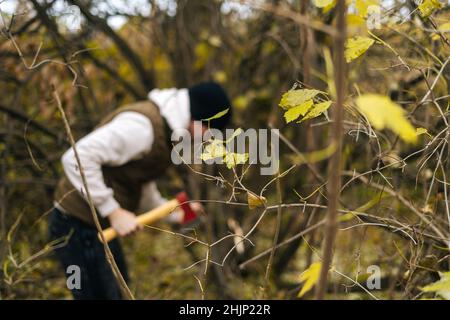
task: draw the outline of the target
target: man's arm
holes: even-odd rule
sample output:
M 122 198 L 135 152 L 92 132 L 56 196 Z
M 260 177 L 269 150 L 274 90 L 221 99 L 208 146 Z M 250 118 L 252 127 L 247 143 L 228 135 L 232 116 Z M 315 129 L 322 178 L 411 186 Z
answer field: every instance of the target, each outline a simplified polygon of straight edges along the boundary
M 143 185 L 141 192 L 141 196 L 139 205 L 138 209 L 138 213 L 143 213 L 160 206 L 168 201 L 163 197 L 159 191 L 155 182 L 151 181 Z
M 105 185 L 103 175 L 101 169 L 102 165 L 117 166 L 123 165 L 131 160 L 139 158 L 144 153 L 150 151 L 154 137 L 153 129 L 148 118 L 141 114 L 136 112 L 123 112 L 115 117 L 112 121 L 90 133 L 76 143 L 76 147 L 87 182 L 91 197 L 95 206 L 98 210 L 101 216 L 106 217 L 121 207 L 119 203 L 114 199 L 113 190 Z M 85 192 L 72 147 L 62 156 L 62 162 L 64 170 L 68 178 L 75 188 L 85 195 Z

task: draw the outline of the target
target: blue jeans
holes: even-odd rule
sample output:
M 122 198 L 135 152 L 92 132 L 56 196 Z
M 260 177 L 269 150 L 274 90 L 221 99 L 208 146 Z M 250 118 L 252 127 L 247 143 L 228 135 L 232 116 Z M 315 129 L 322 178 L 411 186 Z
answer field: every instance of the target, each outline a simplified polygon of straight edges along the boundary
M 80 281 L 81 287 L 78 289 L 71 289 L 74 299 L 79 300 L 107 299 L 116 300 L 122 298 L 120 289 L 112 272 L 111 268 L 106 259 L 103 244 L 99 241 L 96 228 L 85 223 L 78 219 L 62 213 L 56 207 L 51 214 L 49 225 L 50 237 L 51 240 L 61 239 L 71 234 L 67 244 L 59 248 L 55 249 L 56 256 L 62 266 L 67 277 L 71 277 L 72 273 L 67 273 L 68 267 L 72 265 L 78 266 L 80 271 Z M 119 240 L 115 239 L 109 243 L 109 246 L 121 273 L 126 281 L 128 281 L 128 276 L 126 264 Z

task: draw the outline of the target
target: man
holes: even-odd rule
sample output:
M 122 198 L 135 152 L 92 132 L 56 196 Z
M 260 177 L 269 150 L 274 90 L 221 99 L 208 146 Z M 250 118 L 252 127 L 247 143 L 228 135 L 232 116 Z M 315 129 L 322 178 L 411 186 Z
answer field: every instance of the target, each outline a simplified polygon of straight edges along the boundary
M 111 225 L 120 236 L 126 236 L 142 228 L 136 218 L 135 212 L 145 211 L 158 206 L 166 201 L 159 192 L 154 180 L 163 175 L 166 169 L 171 163 L 170 155 L 171 149 L 170 139 L 172 132 L 182 129 L 193 132 L 195 126 L 201 125 L 204 132 L 207 128 L 200 122 L 231 106 L 227 95 L 221 86 L 212 82 L 205 82 L 186 89 L 155 89 L 149 93 L 149 100 L 128 105 L 117 110 L 104 118 L 96 129 L 78 141 L 76 147 L 94 206 L 103 226 Z M 55 193 L 55 207 L 50 220 L 50 234 L 52 239 L 68 238 L 67 244 L 56 250 L 56 255 L 66 272 L 71 265 L 80 268 L 81 287 L 70 288 L 75 299 L 121 299 L 121 293 L 105 256 L 103 245 L 99 241 L 73 149 L 71 148 L 63 155 L 62 160 L 65 176 L 61 178 Z M 128 280 L 126 265 L 118 239 L 108 243 L 123 277 Z M 229 111 L 224 117 L 210 121 L 211 128 L 223 129 L 230 120 L 231 116 Z M 181 210 L 171 214 L 171 222 L 181 222 L 184 218 Z M 201 207 L 198 203 L 193 209 L 198 211 Z

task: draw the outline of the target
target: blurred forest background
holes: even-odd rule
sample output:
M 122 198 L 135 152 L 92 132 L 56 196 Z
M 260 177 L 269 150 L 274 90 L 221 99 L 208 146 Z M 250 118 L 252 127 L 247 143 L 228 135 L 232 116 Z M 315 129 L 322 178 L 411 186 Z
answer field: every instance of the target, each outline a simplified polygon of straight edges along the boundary
M 449 250 L 450 220 L 448 193 L 450 43 L 448 39 L 450 12 L 448 2 L 400 0 L 349 0 L 344 13 L 343 1 L 310 0 L 223 1 L 213 0 L 0 0 L 1 21 L 0 54 L 0 299 L 70 299 L 63 272 L 52 257 L 52 245 L 47 238 L 47 217 L 52 207 L 54 187 L 61 173 L 60 157 L 70 146 L 55 96 L 59 96 L 76 139 L 88 133 L 105 114 L 129 102 L 145 99 L 152 88 L 186 87 L 200 81 L 213 80 L 222 84 L 233 98 L 235 128 L 280 128 L 280 173 L 274 176 L 261 176 L 257 166 L 241 165 L 231 170 L 224 166 L 198 165 L 195 170 L 219 179 L 212 179 L 180 166 L 158 183 L 163 194 L 169 198 L 186 182 L 195 199 L 205 199 L 206 213 L 202 224 L 184 234 L 201 240 L 206 246 L 176 234 L 164 223 L 123 240 L 132 278 L 130 289 L 138 299 L 257 299 L 296 299 L 314 298 L 313 284 L 326 291 L 325 298 L 360 299 L 401 299 L 450 298 Z M 317 89 L 334 102 L 328 111 L 304 122 L 287 124 L 282 112 L 292 106 L 279 106 L 282 95 L 292 89 Z M 405 137 L 394 112 L 382 114 L 382 125 L 356 107 L 357 96 L 373 93 L 393 101 L 415 131 Z M 335 256 L 325 286 L 318 281 L 321 260 L 330 252 L 322 242 L 330 239 Z M 357 44 L 343 66 L 339 34 L 368 40 L 368 46 Z M 337 167 L 329 164 L 335 153 L 330 141 L 338 141 L 335 122 L 342 127 L 342 149 Z M 337 234 L 334 238 L 332 225 L 326 229 L 331 198 L 338 199 Z M 251 209 L 247 206 L 247 190 L 265 196 L 260 208 Z M 379 267 L 380 289 L 369 289 L 366 281 Z M 343 121 L 334 121 L 334 107 L 343 109 Z M 330 181 L 338 182 L 334 197 L 327 186 Z M 370 5 L 380 14 L 371 22 Z M 332 89 L 335 75 L 338 92 Z M 346 29 L 338 21 L 344 17 Z M 240 241 L 250 231 L 247 241 Z M 242 184 L 240 191 L 232 186 Z

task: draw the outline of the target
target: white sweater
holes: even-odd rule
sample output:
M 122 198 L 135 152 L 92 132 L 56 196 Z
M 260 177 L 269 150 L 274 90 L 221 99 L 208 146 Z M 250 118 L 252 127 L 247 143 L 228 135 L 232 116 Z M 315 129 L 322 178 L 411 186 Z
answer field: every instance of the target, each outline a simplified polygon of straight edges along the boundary
M 105 185 L 101 167 L 105 165 L 112 166 L 120 166 L 132 160 L 139 159 L 144 153 L 148 153 L 152 147 L 154 139 L 154 134 L 151 122 L 147 117 L 137 112 L 121 112 L 108 123 L 96 129 L 75 143 L 86 178 L 91 197 L 95 206 L 102 217 L 106 217 L 116 209 L 120 207 L 119 203 L 115 200 L 113 190 Z M 187 89 L 154 89 L 149 94 L 149 98 L 156 103 L 160 110 L 161 114 L 166 120 L 169 126 L 174 132 L 178 129 L 188 129 L 190 118 L 189 98 Z M 143 186 L 138 212 L 143 212 L 160 205 L 166 201 L 161 195 L 153 181 Z M 63 168 L 68 178 L 75 188 L 85 194 L 83 185 L 72 147 L 62 157 Z

